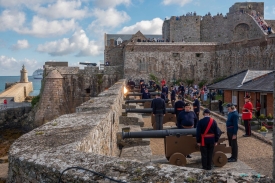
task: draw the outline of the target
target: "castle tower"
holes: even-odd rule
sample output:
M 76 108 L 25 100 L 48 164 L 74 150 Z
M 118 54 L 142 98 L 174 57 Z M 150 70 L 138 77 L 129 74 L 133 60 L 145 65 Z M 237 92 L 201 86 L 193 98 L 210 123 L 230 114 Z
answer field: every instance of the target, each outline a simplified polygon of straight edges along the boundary
M 28 79 L 27 70 L 26 70 L 24 65 L 23 64 L 22 68 L 21 72 L 20 70 L 21 74 L 20 83 L 28 83 Z
M 35 116 L 35 126 L 39 126 L 59 116 L 70 112 L 68 108 L 68 106 L 65 99 L 63 87 L 64 81 L 64 79 L 58 70 L 53 70 L 49 72 L 45 78 L 44 88 L 40 98 L 39 104 L 39 108 L 36 113 Z

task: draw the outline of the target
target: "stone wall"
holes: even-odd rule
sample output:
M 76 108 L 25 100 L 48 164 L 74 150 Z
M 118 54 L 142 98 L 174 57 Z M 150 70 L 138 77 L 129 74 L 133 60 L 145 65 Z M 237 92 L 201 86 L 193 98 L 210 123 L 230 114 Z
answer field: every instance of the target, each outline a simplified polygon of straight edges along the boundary
M 168 20 L 164 20 L 162 30 L 164 39 L 167 39 L 171 42 L 183 42 L 181 41 L 190 42 L 219 42 L 224 43 L 249 39 L 253 39 L 260 38 L 266 35 L 256 21 L 249 15 L 246 13 L 257 12 L 263 13 L 263 3 L 250 3 L 252 8 L 244 13 L 235 13 L 235 11 L 239 11 L 240 8 L 243 9 L 243 3 L 237 3 L 231 7 L 230 12 L 225 17 L 221 14 L 217 14 L 216 16 L 211 16 L 210 12 L 208 15 L 202 17 L 197 15 L 189 16 L 181 16 L 177 17 L 173 16 Z
M 59 66 L 55 67 L 45 65 L 45 76 L 42 87 L 40 100 L 37 112 L 36 113 L 34 122 L 34 126 L 37 127 L 51 120 L 56 118 L 61 115 L 75 112 L 75 108 L 89 99 L 96 96 L 101 92 L 113 85 L 117 81 L 123 77 L 123 71 L 122 66 L 106 66 L 103 71 L 96 67 L 85 67 L 83 71 L 77 67 L 63 67 Z M 56 70 L 55 77 L 48 77 L 54 72 L 55 72 Z M 57 73 L 58 77 L 56 77 Z
M 15 128 L 24 129 L 23 127 L 26 126 L 25 122 L 28 117 L 28 113 L 30 112 L 32 108 L 30 107 L 20 107 L 16 108 L 10 108 L 3 110 L 0 111 L 0 128 L 9 129 Z
M 9 173 L 7 182 L 11 183 L 15 182 L 34 183 L 42 182 L 49 183 L 58 181 L 62 171 L 70 167 L 82 167 L 102 174 L 117 180 L 121 180 L 125 182 L 203 182 L 214 180 L 221 182 L 261 182 L 271 183 L 271 179 L 258 175 L 246 174 L 245 178 L 241 173 L 234 173 L 226 174 L 222 172 L 214 171 L 209 172 L 199 169 L 175 166 L 165 164 L 143 163 L 139 161 L 123 159 L 116 157 L 117 149 L 115 142 L 116 140 L 116 131 L 118 124 L 118 118 L 121 113 L 121 108 L 123 97 L 122 91 L 126 81 L 122 80 L 107 90 L 103 92 L 97 97 L 93 98 L 77 108 L 77 113 L 64 115 L 20 137 L 11 147 L 9 153 Z M 106 178 L 81 170 L 74 169 L 66 172 L 62 177 L 63 182 L 110 182 Z
M 70 166 L 82 166 L 87 168 L 94 163 L 97 164 L 103 161 L 111 161 L 110 156 L 116 156 L 118 155 L 117 141 L 116 137 L 119 123 L 119 117 L 122 113 L 121 108 L 124 98 L 123 89 L 125 85 L 124 80 L 121 80 L 107 90 L 95 97 L 84 103 L 76 109 L 76 113 L 61 116 L 26 134 L 19 138 L 12 146 L 9 153 L 9 178 L 8 182 L 56 182 L 61 171 Z M 101 155 L 109 156 L 108 158 Z M 69 180 L 70 174 L 67 180 Z
M 169 23 L 167 23 L 167 20 L 163 25 L 163 29 L 166 34 L 164 37 L 165 41 L 167 39 L 171 42 L 184 42 L 182 41 L 189 42 L 199 42 L 200 40 L 200 26 L 201 20 L 200 22 L 201 17 L 199 16 L 182 16 L 178 17 L 172 16 L 169 21 Z
M 262 2 L 238 2 L 240 3 L 236 3 L 229 8 L 229 14 L 232 14 L 239 13 L 241 9 L 242 10 L 245 12 L 249 12 L 250 13 L 252 11 L 259 12 L 260 14 L 260 15 L 264 16 L 264 3 Z
M 129 43 L 125 50 L 124 77 L 127 78 L 137 79 L 142 78 L 148 80 L 149 74 L 151 73 L 155 75 L 159 78 L 164 78 L 169 82 L 175 74 L 175 78 L 184 80 L 187 79 L 197 79 L 195 80 L 212 79 L 213 77 L 211 70 L 210 72 L 209 61 L 213 60 L 216 43 L 139 43 L 131 44 Z
M 211 16 L 206 16 L 202 18 L 201 25 L 201 37 L 200 41 L 203 42 L 219 42 L 223 43 L 243 40 L 260 38 L 265 35 L 261 28 L 259 27 L 257 23 L 250 15 L 246 14 L 230 14 L 225 17 L 223 15 Z
M 212 43 L 141 43 L 130 43 L 125 47 L 124 62 L 124 76 L 127 80 L 129 78 L 136 79 L 143 78 L 148 79 L 150 73 L 156 75 L 159 79 L 164 77 L 168 82 L 175 76 L 176 79 L 194 79 L 196 83 L 202 80 L 207 80 L 208 84 L 212 83 L 213 79 L 234 74 L 247 69 L 275 69 L 274 65 L 275 61 L 274 51 L 275 47 L 275 36 L 271 35 L 268 38 L 249 40 L 224 44 Z

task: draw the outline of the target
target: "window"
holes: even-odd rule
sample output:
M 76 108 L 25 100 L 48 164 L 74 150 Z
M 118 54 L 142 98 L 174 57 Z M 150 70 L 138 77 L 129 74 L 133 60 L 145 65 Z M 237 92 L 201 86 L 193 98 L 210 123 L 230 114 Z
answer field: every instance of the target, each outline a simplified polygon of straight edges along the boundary
M 196 53 L 196 57 L 198 58 L 202 58 L 203 56 L 203 54 L 201 53 Z

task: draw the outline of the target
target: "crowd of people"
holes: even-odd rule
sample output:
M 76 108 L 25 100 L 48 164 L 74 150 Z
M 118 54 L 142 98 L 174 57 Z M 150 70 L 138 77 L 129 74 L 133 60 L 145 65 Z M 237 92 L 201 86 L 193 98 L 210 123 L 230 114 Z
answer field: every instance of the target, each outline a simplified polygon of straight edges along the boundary
M 194 87 L 184 87 L 183 82 L 178 86 L 171 86 L 169 91 L 165 79 L 162 79 L 160 85 L 150 80 L 149 85 L 157 91 L 161 91 L 162 92 L 157 92 L 156 97 L 151 101 L 152 115 L 155 116 L 156 130 L 163 130 L 163 118 L 166 113 L 166 107 L 165 102 L 170 92 L 170 99 L 173 106 L 175 115 L 177 119 L 176 125 L 178 129 L 185 129 L 196 128 L 196 138 L 197 144 L 200 148 L 202 159 L 201 161 L 203 170 L 212 170 L 212 160 L 214 148 L 217 144 L 222 133 L 218 126 L 217 122 L 210 116 L 211 113 L 209 109 L 204 109 L 203 114 L 204 118 L 200 119 L 200 100 L 198 100 L 198 96 L 202 95 L 202 92 L 207 92 L 207 87 L 203 86 L 200 90 L 196 84 Z M 227 104 L 226 107 L 229 111 L 226 124 L 228 143 L 232 150 L 230 159 L 229 157 L 227 162 L 237 162 L 238 158 L 238 147 L 237 138 L 239 115 L 234 104 Z M 245 103 L 242 109 L 242 119 L 244 120 L 245 128 L 245 133 L 242 137 L 251 137 L 251 130 L 250 121 L 252 118 L 252 112 L 253 106 L 251 102 L 250 103 L 251 98 L 248 94 L 244 97 Z M 140 86 L 142 94 L 142 99 L 149 99 L 151 96 L 142 78 L 140 81 Z M 186 102 L 184 99 L 187 93 L 192 94 L 193 103 Z M 260 111 L 261 106 L 256 103 L 257 111 Z M 130 80 L 127 84 L 134 84 Z M 191 156 L 187 154 L 186 158 L 191 158 Z
M 272 33 L 271 29 L 272 30 L 271 26 L 270 26 L 264 22 L 264 20 L 261 16 L 259 12 L 258 13 L 254 14 L 256 13 L 252 13 L 251 16 L 257 21 L 259 25 L 266 33 L 270 34 Z

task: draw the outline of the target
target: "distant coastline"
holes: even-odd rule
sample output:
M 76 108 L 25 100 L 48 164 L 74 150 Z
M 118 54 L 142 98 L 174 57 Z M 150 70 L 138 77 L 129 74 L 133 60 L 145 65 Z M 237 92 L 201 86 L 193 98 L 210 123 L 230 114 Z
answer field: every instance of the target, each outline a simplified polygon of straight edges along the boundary
M 0 93 L 4 91 L 5 89 L 5 83 L 19 82 L 20 80 L 20 76 L 0 76 Z M 41 87 L 41 79 L 34 79 L 32 76 L 28 76 L 28 80 L 33 83 L 33 92 L 30 93 L 30 96 L 35 96 L 39 95 Z

